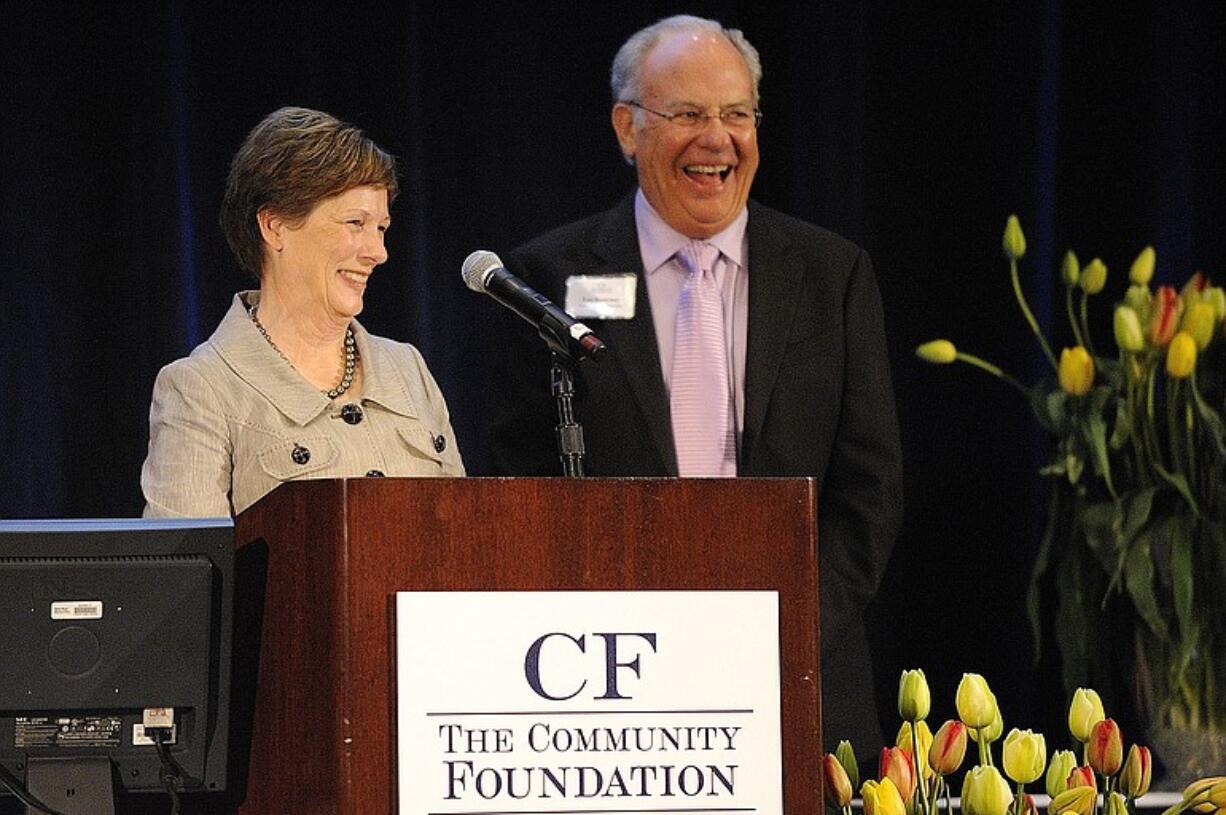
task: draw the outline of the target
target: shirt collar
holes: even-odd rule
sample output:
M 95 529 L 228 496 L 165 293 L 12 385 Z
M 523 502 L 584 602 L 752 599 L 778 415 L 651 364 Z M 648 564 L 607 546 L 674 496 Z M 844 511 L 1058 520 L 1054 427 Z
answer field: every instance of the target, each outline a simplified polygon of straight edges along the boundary
M 650 275 L 667 263 L 679 249 L 692 240 L 669 226 L 648 201 L 640 187 L 635 196 L 635 218 L 644 269 Z M 717 247 L 726 258 L 745 268 L 745 236 L 748 219 L 748 210 L 746 206 L 725 229 L 705 241 Z

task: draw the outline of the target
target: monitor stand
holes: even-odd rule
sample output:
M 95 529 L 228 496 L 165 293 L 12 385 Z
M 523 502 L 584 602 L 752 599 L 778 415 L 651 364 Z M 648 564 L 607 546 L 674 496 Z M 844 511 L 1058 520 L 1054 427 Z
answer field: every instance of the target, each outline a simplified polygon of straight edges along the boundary
M 114 787 L 112 776 L 112 763 L 108 757 L 99 756 L 66 758 L 31 758 L 27 760 L 26 777 L 26 790 L 44 805 L 65 815 L 115 815 Z M 25 815 L 43 815 L 38 809 L 27 806 Z

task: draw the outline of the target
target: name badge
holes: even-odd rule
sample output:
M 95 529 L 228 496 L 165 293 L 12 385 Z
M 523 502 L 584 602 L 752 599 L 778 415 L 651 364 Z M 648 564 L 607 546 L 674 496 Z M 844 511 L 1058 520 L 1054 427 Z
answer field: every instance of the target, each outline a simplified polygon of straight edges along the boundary
M 565 310 L 576 318 L 592 318 L 610 320 L 624 320 L 633 318 L 635 313 L 637 276 L 633 274 L 612 275 L 582 275 L 569 277 L 566 281 Z

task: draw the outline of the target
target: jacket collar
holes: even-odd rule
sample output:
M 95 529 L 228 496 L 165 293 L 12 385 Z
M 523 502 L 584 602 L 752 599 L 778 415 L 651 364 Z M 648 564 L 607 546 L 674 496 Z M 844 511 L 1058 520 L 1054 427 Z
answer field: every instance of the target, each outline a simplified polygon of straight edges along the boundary
M 291 421 L 303 427 L 332 407 L 333 401 L 306 381 L 264 338 L 249 317 L 248 308 L 259 303 L 259 291 L 245 291 L 238 294 L 208 343 L 239 378 L 259 393 Z M 418 412 L 406 392 L 388 374 L 393 371 L 395 363 L 384 350 L 372 342 L 369 334 L 355 319 L 352 323 L 357 350 L 360 355 L 363 381 L 362 400 L 377 403 L 391 411 L 407 417 L 416 417 Z

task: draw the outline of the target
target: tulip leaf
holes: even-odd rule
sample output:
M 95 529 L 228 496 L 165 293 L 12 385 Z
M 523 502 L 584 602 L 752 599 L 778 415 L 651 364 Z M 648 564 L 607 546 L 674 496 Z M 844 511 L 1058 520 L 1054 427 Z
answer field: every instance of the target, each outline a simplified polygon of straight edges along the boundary
M 1175 516 L 1169 526 L 1172 537 L 1171 563 L 1172 590 L 1176 615 L 1184 643 L 1195 624 L 1193 617 L 1193 603 L 1194 597 L 1193 580 L 1192 531 L 1193 523 L 1189 523 L 1181 516 Z
M 1112 450 L 1118 450 L 1124 447 L 1133 436 L 1132 418 L 1126 400 L 1120 398 L 1116 404 L 1116 413 L 1113 425 L 1113 431 L 1109 443 Z
M 1197 414 L 1213 442 L 1217 450 L 1219 456 L 1226 456 L 1226 428 L 1221 417 L 1204 399 L 1201 395 L 1195 379 L 1193 377 L 1191 390 L 1193 397 Z
M 1091 453 L 1094 472 L 1106 480 L 1109 486 L 1111 482 L 1111 469 L 1108 454 L 1106 432 L 1106 422 L 1101 412 L 1096 410 L 1087 417 L 1083 428 L 1085 439 Z
M 1137 536 L 1135 545 L 1129 547 L 1124 569 L 1125 584 L 1130 598 L 1138 613 L 1155 636 L 1162 642 L 1169 642 L 1169 635 L 1166 623 L 1159 610 L 1154 590 L 1155 578 L 1154 563 L 1151 554 L 1151 542 L 1152 530 L 1148 530 Z

